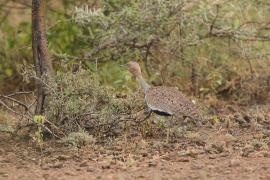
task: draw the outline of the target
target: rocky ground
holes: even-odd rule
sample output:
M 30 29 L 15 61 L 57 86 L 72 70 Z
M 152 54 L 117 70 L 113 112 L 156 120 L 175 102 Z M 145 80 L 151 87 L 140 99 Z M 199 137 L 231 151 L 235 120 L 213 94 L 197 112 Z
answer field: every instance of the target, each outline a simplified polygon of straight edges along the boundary
M 165 142 L 165 138 L 151 138 L 143 137 L 139 135 L 135 137 L 121 137 L 103 142 L 97 142 L 87 146 L 77 147 L 65 146 L 61 142 L 54 140 L 46 141 L 41 150 L 30 140 L 25 140 L 18 137 L 14 139 L 6 132 L 0 133 L 0 179 L 92 179 L 253 179 L 270 179 L 270 118 L 268 105 L 261 107 L 253 107 L 247 110 L 228 113 L 223 112 L 218 119 L 214 118 L 209 119 L 208 123 L 198 130 L 188 133 L 182 138 L 173 139 L 168 143 Z

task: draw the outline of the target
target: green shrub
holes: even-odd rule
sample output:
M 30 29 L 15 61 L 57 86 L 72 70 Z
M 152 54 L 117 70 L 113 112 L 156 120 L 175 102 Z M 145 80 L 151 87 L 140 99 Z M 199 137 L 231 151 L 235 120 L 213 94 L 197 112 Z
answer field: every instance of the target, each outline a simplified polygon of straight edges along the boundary
M 55 78 L 49 85 L 50 95 L 48 98 L 48 103 L 46 106 L 46 116 L 48 120 L 52 122 L 64 132 L 67 134 L 71 132 L 76 132 L 81 129 L 85 129 L 89 133 L 99 137 L 103 137 L 107 135 L 116 135 L 123 132 L 127 125 L 133 123 L 134 119 L 132 115 L 143 109 L 144 104 L 143 99 L 136 94 L 125 96 L 118 94 L 112 89 L 100 85 L 100 84 L 96 76 L 88 71 L 84 70 L 80 70 L 75 73 L 70 72 L 57 74 Z
M 67 135 L 69 136 L 64 137 L 62 140 L 62 142 L 68 145 L 71 145 L 77 147 L 81 147 L 81 146 L 94 144 L 96 140 L 95 139 L 92 135 L 90 135 L 87 133 L 81 130 L 78 132 L 73 132 L 69 134 Z

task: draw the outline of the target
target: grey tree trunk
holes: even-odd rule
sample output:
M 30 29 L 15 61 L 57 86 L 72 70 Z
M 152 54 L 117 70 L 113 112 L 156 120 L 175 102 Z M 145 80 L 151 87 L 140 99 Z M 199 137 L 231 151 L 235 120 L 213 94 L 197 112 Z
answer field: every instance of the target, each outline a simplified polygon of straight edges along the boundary
M 35 114 L 43 114 L 44 110 L 44 103 L 46 95 L 46 89 L 43 84 L 41 80 L 46 80 L 53 75 L 52 61 L 48 51 L 48 46 L 46 34 L 45 16 L 46 4 L 46 0 L 32 0 L 32 43 L 33 57 L 35 65 L 36 73 L 37 77 L 36 81 L 37 91 L 37 102 L 35 110 Z

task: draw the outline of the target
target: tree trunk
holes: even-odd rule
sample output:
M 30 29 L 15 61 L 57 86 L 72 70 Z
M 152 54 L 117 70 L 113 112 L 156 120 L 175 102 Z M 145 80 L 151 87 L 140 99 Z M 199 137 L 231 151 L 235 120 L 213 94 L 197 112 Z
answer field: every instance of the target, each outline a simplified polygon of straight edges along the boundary
M 42 82 L 48 80 L 49 77 L 53 75 L 53 73 L 52 62 L 48 51 L 48 47 L 46 34 L 45 17 L 46 4 L 46 0 L 32 0 L 32 43 L 33 57 L 35 65 L 36 72 L 37 78 L 36 77 L 37 95 L 37 102 L 35 110 L 35 114 L 42 114 L 44 110 L 44 104 L 46 93 L 46 88 Z

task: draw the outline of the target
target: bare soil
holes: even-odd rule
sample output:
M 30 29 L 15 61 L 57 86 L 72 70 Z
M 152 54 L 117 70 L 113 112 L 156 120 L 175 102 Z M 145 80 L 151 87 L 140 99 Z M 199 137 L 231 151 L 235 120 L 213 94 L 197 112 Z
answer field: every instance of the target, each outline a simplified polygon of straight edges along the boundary
M 253 107 L 248 110 L 232 113 L 220 112 L 221 116 L 224 120 L 216 122 L 215 118 L 209 119 L 209 123 L 205 125 L 197 131 L 191 132 L 188 136 L 181 138 L 174 138 L 168 143 L 165 142 L 165 138 L 147 138 L 139 135 L 135 137 L 129 137 L 125 136 L 103 142 L 97 142 L 94 144 L 77 148 L 63 145 L 62 143 L 56 140 L 46 141 L 41 151 L 30 139 L 25 141 L 21 138 L 12 138 L 8 133 L 4 132 L 0 133 L 0 179 L 18 179 L 22 180 L 37 179 L 253 179 L 260 179 L 265 180 L 270 179 L 270 123 L 269 106 L 262 107 Z

